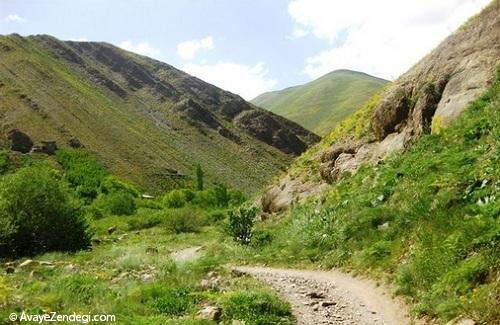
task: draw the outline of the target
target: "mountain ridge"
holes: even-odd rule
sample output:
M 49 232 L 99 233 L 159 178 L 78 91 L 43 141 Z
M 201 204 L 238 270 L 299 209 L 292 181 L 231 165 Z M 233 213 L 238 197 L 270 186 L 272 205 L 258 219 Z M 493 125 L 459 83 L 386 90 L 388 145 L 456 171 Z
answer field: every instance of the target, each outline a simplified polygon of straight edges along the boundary
M 339 69 L 330 72 L 310 82 L 285 88 L 280 90 L 263 93 L 250 101 L 255 104 L 290 119 L 319 134 L 327 134 L 337 123 L 362 105 L 366 100 L 383 87 L 388 81 L 365 73 L 346 69 Z
M 14 34 L 0 37 L 0 75 L 2 104 L 0 104 L 2 139 L 3 147 L 9 147 L 8 132 L 17 128 L 38 143 L 42 141 L 56 141 L 58 146 L 68 146 L 69 140 L 74 138 L 103 161 L 112 172 L 148 188 L 159 188 L 172 185 L 172 179 L 162 179 L 167 170 L 176 171 L 175 184 L 179 175 L 189 175 L 196 163 L 202 164 L 209 179 L 238 187 L 248 192 L 255 191 L 273 174 L 287 165 L 294 157 L 320 138 L 296 124 L 246 102 L 242 98 L 193 77 L 165 63 L 129 52 L 106 43 L 62 41 L 50 36 L 42 35 L 24 37 Z M 243 170 L 246 177 L 240 177 Z

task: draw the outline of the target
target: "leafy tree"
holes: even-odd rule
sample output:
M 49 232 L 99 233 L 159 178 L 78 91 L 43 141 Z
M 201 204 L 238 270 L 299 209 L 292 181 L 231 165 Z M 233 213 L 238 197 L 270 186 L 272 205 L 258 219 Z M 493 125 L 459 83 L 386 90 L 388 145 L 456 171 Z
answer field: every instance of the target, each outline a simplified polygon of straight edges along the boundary
M 196 173 L 197 189 L 198 191 L 202 191 L 204 188 L 204 173 L 200 164 L 197 164 L 196 169 Z
M 80 207 L 70 194 L 71 192 L 55 170 L 45 166 L 31 166 L 20 169 L 16 173 L 6 176 L 0 183 L 0 256 L 7 256 L 11 257 L 36 254 L 49 251 L 74 251 L 90 247 L 91 233 L 81 211 Z

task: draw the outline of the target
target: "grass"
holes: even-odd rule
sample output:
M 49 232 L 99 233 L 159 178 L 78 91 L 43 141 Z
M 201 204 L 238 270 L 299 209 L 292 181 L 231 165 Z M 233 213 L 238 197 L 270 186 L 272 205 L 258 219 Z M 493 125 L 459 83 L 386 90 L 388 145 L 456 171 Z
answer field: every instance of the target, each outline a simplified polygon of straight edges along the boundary
M 388 81 L 361 73 L 347 70 L 337 70 L 303 85 L 287 88 L 283 90 L 265 93 L 252 100 L 255 105 L 260 106 L 294 121 L 308 129 L 322 136 L 326 135 L 342 120 L 351 114 L 372 96 L 379 91 Z
M 234 319 L 243 321 L 247 324 L 294 324 L 289 305 L 259 282 L 248 277 L 237 277 L 222 266 L 225 260 L 207 251 L 200 259 L 177 265 L 170 257 L 170 252 L 185 247 L 219 241 L 221 234 L 212 226 L 204 227 L 197 233 L 187 233 L 176 235 L 159 225 L 129 232 L 125 225 L 131 220 L 140 216 L 123 216 L 119 217 L 106 217 L 96 221 L 94 227 L 101 242 L 90 251 L 82 251 L 74 254 L 52 253 L 36 256 L 36 260 L 53 262 L 55 267 L 37 266 L 25 269 L 17 269 L 14 274 L 0 277 L 0 319 L 5 320 L 11 312 L 22 312 L 39 313 L 55 311 L 61 314 L 67 313 L 114 314 L 119 324 L 215 324 L 214 322 L 197 320 L 195 314 L 207 304 L 222 307 L 222 320 L 230 322 Z M 200 287 L 201 280 L 208 277 L 209 272 L 214 272 L 222 278 L 221 284 L 213 290 Z M 111 224 L 119 229 L 111 235 L 105 231 Z M 140 277 L 149 273 L 153 278 L 146 281 Z
M 321 265 L 325 268 L 338 267 L 366 274 L 392 284 L 397 294 L 404 295 L 413 307 L 414 316 L 433 318 L 443 322 L 461 317 L 468 317 L 485 324 L 495 324 L 500 318 L 498 309 L 500 265 L 500 200 L 500 119 L 498 113 L 500 106 L 500 71 L 497 79 L 485 94 L 470 104 L 464 113 L 451 126 L 420 138 L 409 151 L 392 155 L 376 167 L 364 166 L 354 175 L 346 177 L 329 187 L 323 198 L 295 206 L 285 219 L 259 224 L 260 228 L 267 229 L 272 236 L 266 244 L 256 247 L 225 247 L 221 244 L 218 248 L 239 262 L 262 263 L 284 266 L 296 265 L 303 266 Z

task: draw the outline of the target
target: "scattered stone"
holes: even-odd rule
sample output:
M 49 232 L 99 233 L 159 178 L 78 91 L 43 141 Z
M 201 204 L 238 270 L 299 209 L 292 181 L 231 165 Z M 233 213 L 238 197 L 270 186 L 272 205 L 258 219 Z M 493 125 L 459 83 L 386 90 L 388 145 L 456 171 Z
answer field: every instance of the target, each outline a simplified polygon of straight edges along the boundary
M 317 292 L 314 291 L 307 293 L 306 296 L 307 297 L 314 299 L 320 299 L 324 298 L 324 294 L 320 292 Z
M 235 277 L 240 277 L 245 276 L 245 273 L 235 269 L 232 269 L 231 271 L 231 275 Z
M 19 265 L 19 268 L 30 267 L 34 266 L 38 264 L 38 262 L 30 259 L 28 259 L 26 260 Z
M 31 149 L 33 146 L 33 142 L 28 135 L 24 133 L 17 129 L 14 129 L 9 132 L 8 137 L 8 138 L 11 142 L 11 148 L 13 151 L 17 151 L 23 153 L 29 153 Z
M 124 238 L 128 236 L 128 234 L 126 233 L 117 238 L 118 241 L 120 241 L 124 239 Z
M 5 270 L 6 274 L 13 274 L 15 272 L 15 268 L 12 266 L 7 266 Z
M 113 234 L 117 229 L 117 226 L 112 226 L 108 228 L 107 231 L 109 235 Z
M 148 282 L 154 279 L 154 275 L 153 274 L 145 273 L 140 276 L 141 281 L 146 282 Z
M 101 244 L 101 240 L 97 238 L 93 238 L 95 239 L 92 239 L 92 244 L 97 245 Z
M 336 302 L 332 301 L 321 301 L 320 304 L 321 307 L 327 307 L 332 306 L 337 304 Z
M 389 229 L 390 223 L 388 222 L 386 222 L 382 224 L 377 227 L 377 229 L 383 231 L 381 230 L 385 230 Z
M 63 270 L 67 273 L 71 273 L 75 271 L 76 270 L 76 266 L 73 264 L 67 264 L 69 265 L 64 266 Z
M 42 141 L 41 149 L 43 153 L 50 155 L 54 155 L 58 148 L 56 142 L 54 141 Z
M 44 266 L 54 266 L 54 263 L 53 263 L 49 261 L 41 261 L 40 260 L 39 265 Z
M 214 321 L 218 321 L 220 318 L 222 313 L 222 309 L 220 307 L 212 306 L 209 306 L 205 307 L 197 313 L 196 318 L 198 319 Z

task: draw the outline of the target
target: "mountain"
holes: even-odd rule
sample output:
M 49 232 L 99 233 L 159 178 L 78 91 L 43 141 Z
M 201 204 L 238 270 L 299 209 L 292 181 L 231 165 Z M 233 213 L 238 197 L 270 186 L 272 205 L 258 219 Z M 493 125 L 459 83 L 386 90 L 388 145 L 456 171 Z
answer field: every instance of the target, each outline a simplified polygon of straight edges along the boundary
M 279 223 L 274 216 L 266 225 L 273 238 L 271 244 L 256 253 L 260 263 L 291 264 L 302 265 L 307 263 L 327 269 L 342 268 L 392 284 L 396 294 L 403 295 L 412 306 L 411 315 L 421 318 L 422 323 L 471 324 L 498 324 L 500 317 L 498 306 L 499 291 L 500 199 L 500 1 L 494 0 L 478 15 L 472 18 L 379 95 L 375 96 L 360 109 L 343 121 L 317 145 L 309 149 L 292 166 L 262 197 L 262 210 L 268 213 L 283 213 Z
M 199 163 L 210 181 L 225 183 L 251 193 L 264 184 L 269 177 L 289 164 L 293 158 L 320 138 L 294 123 L 246 102 L 240 97 L 197 79 L 167 64 L 126 51 L 106 43 L 61 41 L 51 36 L 41 35 L 25 37 L 13 34 L 0 37 L 0 143 L 2 147 L 25 151 L 44 151 L 44 147 L 81 147 L 95 154 L 111 172 L 150 190 L 168 187 L 191 174 L 195 165 Z
M 251 101 L 256 105 L 287 118 L 321 135 L 325 135 L 334 128 L 336 124 L 358 108 L 385 85 L 388 81 L 359 72 L 347 70 L 336 70 L 308 83 L 276 91 L 268 92 L 260 95 Z
M 375 165 L 383 162 L 384 158 L 397 151 L 408 150 L 420 136 L 444 129 L 465 110 L 467 104 L 485 91 L 494 82 L 496 69 L 500 62 L 500 2 L 495 0 L 477 16 L 473 17 L 399 78 L 380 94 L 375 95 L 361 108 L 340 123 L 316 145 L 311 148 L 296 161 L 278 183 L 270 187 L 263 198 L 265 210 L 274 212 L 285 208 L 297 198 L 302 198 L 322 191 L 327 183 L 334 183 L 344 175 L 353 173 L 361 166 L 367 164 Z

